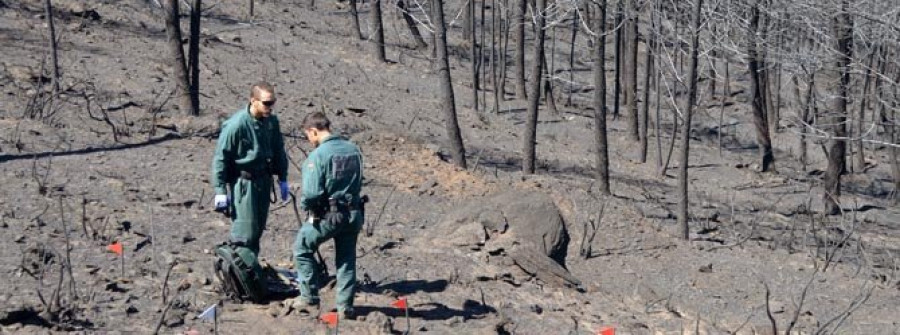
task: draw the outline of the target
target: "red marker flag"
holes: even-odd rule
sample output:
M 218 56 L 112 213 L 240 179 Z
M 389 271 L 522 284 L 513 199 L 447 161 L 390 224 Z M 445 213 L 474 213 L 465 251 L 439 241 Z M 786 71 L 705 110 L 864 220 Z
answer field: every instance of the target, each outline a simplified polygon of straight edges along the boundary
M 615 335 L 615 328 L 611 327 L 602 327 L 597 334 L 598 335 Z
M 397 300 L 393 302 L 392 301 L 392 306 L 403 309 L 408 309 L 407 298 L 401 298 Z
M 330 327 L 335 327 L 338 323 L 338 314 L 335 312 L 330 312 L 324 314 L 320 316 L 320 319 Z
M 120 256 L 123 254 L 123 247 L 121 243 L 117 241 L 107 246 L 107 250 L 116 254 Z

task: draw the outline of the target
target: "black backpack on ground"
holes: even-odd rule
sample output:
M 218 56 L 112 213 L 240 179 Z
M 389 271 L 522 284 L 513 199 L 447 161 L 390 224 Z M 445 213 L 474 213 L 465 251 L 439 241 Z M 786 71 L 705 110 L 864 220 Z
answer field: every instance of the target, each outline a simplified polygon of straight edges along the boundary
M 239 243 L 227 242 L 215 247 L 215 253 L 216 257 L 214 265 L 215 272 L 222 286 L 222 291 L 228 298 L 242 302 L 247 301 L 258 303 L 264 302 L 269 295 L 265 276 L 255 253 L 248 248 Z

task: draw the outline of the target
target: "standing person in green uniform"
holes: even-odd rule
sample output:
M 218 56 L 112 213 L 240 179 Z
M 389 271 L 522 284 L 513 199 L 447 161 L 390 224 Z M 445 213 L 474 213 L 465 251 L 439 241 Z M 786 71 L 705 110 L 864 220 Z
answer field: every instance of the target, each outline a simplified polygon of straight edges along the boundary
M 269 83 L 261 82 L 252 86 L 249 104 L 238 111 L 223 123 L 212 163 L 212 172 L 211 181 L 215 191 L 214 205 L 217 211 L 230 210 L 232 223 L 230 241 L 242 244 L 258 255 L 260 248 L 259 241 L 266 224 L 273 184 L 273 175 L 277 175 L 281 199 L 285 202 L 289 194 L 287 179 L 287 169 L 288 163 L 278 119 L 273 113 L 273 107 L 276 101 L 274 89 Z
M 301 208 L 309 213 L 309 220 L 303 224 L 298 233 L 294 246 L 295 266 L 297 270 L 300 289 L 300 299 L 310 305 L 317 305 L 319 301 L 319 267 L 314 255 L 319 245 L 330 239 L 334 239 L 336 254 L 337 283 L 336 288 L 336 305 L 338 313 L 344 318 L 354 318 L 353 301 L 356 288 L 356 250 L 357 238 L 364 222 L 364 201 L 360 196 L 363 174 L 362 170 L 363 160 L 361 152 L 357 146 L 345 138 L 331 133 L 331 123 L 323 113 L 318 112 L 306 115 L 301 126 L 309 140 L 317 148 L 309 154 L 302 167 L 302 187 Z

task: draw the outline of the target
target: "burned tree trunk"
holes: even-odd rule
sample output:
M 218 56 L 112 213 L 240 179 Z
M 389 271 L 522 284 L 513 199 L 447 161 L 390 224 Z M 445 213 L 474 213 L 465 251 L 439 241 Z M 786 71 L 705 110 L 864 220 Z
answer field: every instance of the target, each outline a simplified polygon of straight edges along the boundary
M 349 0 L 350 8 L 352 19 L 353 29 L 354 29 L 353 33 L 357 35 L 360 40 L 364 40 L 365 39 L 362 33 L 359 20 L 359 15 L 358 11 L 357 0 Z
M 166 0 L 166 27 L 170 56 L 170 63 L 172 67 L 176 83 L 179 105 L 183 112 L 189 115 L 199 115 L 198 111 L 195 112 L 190 93 L 190 89 L 191 85 L 185 59 L 184 50 L 182 46 L 182 37 L 180 25 L 180 21 L 179 4 L 177 0 Z
M 386 57 L 383 24 L 383 19 L 381 4 L 381 0 L 375 0 L 372 4 L 372 19 L 374 27 L 374 40 L 377 59 L 383 62 L 387 61 Z
M 50 44 L 52 75 L 51 82 L 54 98 L 58 95 L 60 90 L 59 85 L 60 78 L 58 60 L 58 49 L 55 29 L 53 17 L 53 12 L 51 0 L 45 0 L 45 8 L 46 16 L 49 32 L 49 40 Z
M 624 54 L 623 61 L 621 65 L 623 72 L 622 82 L 623 80 L 622 95 L 624 100 L 627 125 L 627 134 L 629 139 L 635 142 L 640 141 L 637 99 L 638 84 L 637 75 L 638 29 L 636 4 L 632 1 L 625 5 L 626 12 L 624 16 L 624 21 L 621 29 L 623 29 L 621 50 Z
M 503 0 L 503 5 L 504 11 L 500 29 L 501 33 L 500 39 L 501 41 L 500 64 L 500 81 L 499 90 L 501 99 L 506 100 L 506 87 L 508 70 L 507 72 L 508 49 L 510 28 L 510 10 L 507 5 L 509 0 Z
M 474 32 L 473 30 L 475 18 L 474 17 L 474 0 L 466 0 L 465 5 L 463 21 L 463 39 L 467 41 L 472 41 Z
M 799 150 L 799 160 L 802 167 L 802 171 L 806 171 L 808 164 L 808 153 L 807 124 L 811 124 L 810 112 L 813 102 L 814 74 L 810 74 L 807 83 L 808 87 L 805 93 L 801 93 L 799 77 L 795 76 L 793 80 L 795 91 L 795 96 L 798 103 L 799 117 L 801 124 L 799 128 L 800 134 L 798 152 Z
M 748 64 L 751 81 L 750 89 L 753 120 L 756 133 L 756 139 L 759 147 L 760 163 L 760 172 L 768 172 L 773 168 L 774 158 L 771 141 L 766 99 L 765 91 L 766 79 L 763 75 L 763 69 L 764 63 L 761 59 L 758 39 L 760 12 L 758 4 L 752 7 L 750 17 L 750 28 L 748 34 Z
M 681 155 L 679 164 L 678 193 L 680 197 L 678 208 L 678 224 L 681 230 L 681 235 L 685 240 L 689 240 L 688 213 L 689 202 L 688 177 L 689 151 L 692 112 L 696 101 L 698 81 L 698 59 L 700 26 L 703 0 L 696 0 L 694 11 L 691 50 L 689 86 L 688 97 L 684 110 L 684 126 L 682 135 L 681 150 Z
M 467 167 L 465 154 L 465 150 L 459 127 L 455 105 L 455 98 L 451 78 L 447 45 L 446 28 L 443 9 L 443 0 L 436 0 L 434 3 L 434 19 L 436 39 L 435 38 L 438 57 L 437 62 L 442 98 L 442 106 L 448 139 L 451 150 L 452 159 L 457 166 L 463 169 Z
M 499 113 L 500 107 L 499 103 L 501 95 L 501 90 L 502 84 L 500 86 L 497 66 L 498 50 L 498 37 L 499 27 L 497 22 L 498 18 L 497 12 L 498 12 L 496 0 L 491 5 L 491 39 L 490 60 L 491 78 L 493 93 L 493 113 Z M 502 44 L 502 37 L 500 44 Z
M 542 89 L 545 103 L 551 115 L 558 116 L 559 113 L 553 93 L 552 75 L 550 74 L 548 65 L 546 59 L 546 55 L 542 53 L 542 57 L 541 62 L 543 62 L 542 68 L 543 74 L 543 87 Z
M 514 30 L 515 49 L 514 70 L 515 94 L 517 98 L 522 99 L 527 98 L 525 75 L 525 17 L 527 9 L 527 0 L 512 0 L 516 2 L 516 8 L 513 14 L 514 16 L 511 25 Z
M 421 34 L 418 28 L 417 24 L 409 12 L 408 6 L 404 0 L 398 0 L 397 6 L 405 22 L 407 27 L 415 42 L 417 48 L 424 48 L 428 46 Z
M 853 172 L 862 173 L 865 171 L 865 148 L 863 138 L 865 135 L 865 110 L 867 107 L 867 99 L 872 77 L 872 70 L 874 63 L 876 52 L 872 52 L 869 59 L 868 65 L 865 72 L 864 83 L 861 94 L 859 109 L 856 122 L 856 137 L 859 138 L 855 141 L 856 151 L 856 167 Z
M 570 107 L 572 106 L 572 95 L 574 91 L 573 83 L 575 83 L 574 74 L 575 45 L 576 41 L 577 35 L 579 28 L 578 24 L 581 18 L 579 12 L 580 11 L 575 11 L 573 15 L 571 30 L 571 34 L 569 56 L 569 80 L 566 103 L 565 106 Z
M 539 108 L 539 102 L 541 95 L 541 89 L 543 69 L 544 39 L 545 35 L 544 24 L 544 20 L 545 0 L 536 0 L 535 9 L 535 30 L 536 32 L 534 50 L 534 65 L 531 78 L 532 80 L 528 99 L 526 127 L 525 132 L 523 150 L 524 155 L 523 164 L 523 171 L 527 174 L 533 174 L 535 171 L 535 157 L 536 135 Z
M 472 84 L 472 88 L 473 110 L 478 111 L 479 109 L 479 105 L 478 92 L 480 88 L 479 77 L 479 64 L 480 62 L 478 50 L 478 42 L 476 36 L 476 32 L 475 25 L 477 20 L 473 3 L 474 0 L 469 0 L 467 7 L 467 11 L 471 11 L 471 15 L 466 22 L 466 26 L 469 28 L 467 37 L 471 43 L 471 59 L 472 63 L 471 68 Z
M 828 162 L 824 178 L 824 209 L 827 214 L 839 214 L 841 210 L 839 198 L 841 194 L 840 184 L 841 176 L 846 168 L 846 143 L 847 128 L 846 123 L 851 59 L 852 55 L 852 19 L 849 12 L 849 0 L 842 0 L 842 11 L 836 15 L 833 22 L 834 34 L 837 54 L 834 71 L 838 73 L 834 85 L 834 96 L 831 101 L 832 125 L 832 130 L 834 138 L 829 141 Z
M 614 24 L 616 33 L 615 36 L 614 48 L 615 64 L 615 73 L 613 95 L 613 112 L 614 118 L 618 118 L 620 111 L 620 97 L 622 82 L 622 76 L 623 52 L 622 44 L 624 39 L 623 34 L 624 29 L 623 24 L 624 17 L 623 14 L 623 1 L 618 1 L 616 8 Z
M 611 194 L 609 179 L 609 163 L 608 146 L 606 122 L 607 113 L 606 98 L 606 80 L 605 67 L 606 39 L 605 35 L 606 29 L 606 15 L 607 5 L 606 0 L 599 0 L 597 4 L 598 10 L 596 14 L 595 23 L 596 41 L 594 44 L 594 58 L 593 71 L 594 93 L 593 98 L 596 148 L 597 152 L 596 160 L 597 178 L 600 192 L 607 195 Z
M 200 24 L 202 0 L 193 0 L 190 16 L 190 32 L 188 60 L 188 65 L 190 77 L 190 97 L 193 116 L 198 116 L 200 111 L 199 94 L 199 58 Z
M 639 162 L 644 164 L 647 160 L 649 136 L 648 134 L 649 122 L 650 89 L 651 85 L 651 73 L 653 70 L 653 53 L 655 41 L 650 37 L 651 33 L 649 31 L 646 36 L 648 41 L 645 53 L 645 64 L 643 100 L 643 105 L 639 117 L 639 132 L 640 139 Z M 653 10 L 650 5 L 646 5 L 649 10 Z M 635 40 L 635 44 L 637 44 L 637 40 Z

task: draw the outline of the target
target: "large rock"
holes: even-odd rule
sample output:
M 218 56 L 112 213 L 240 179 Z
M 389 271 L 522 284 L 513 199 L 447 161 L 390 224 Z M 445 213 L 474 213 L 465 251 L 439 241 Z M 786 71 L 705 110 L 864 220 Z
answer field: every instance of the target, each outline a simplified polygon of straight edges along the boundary
M 564 221 L 556 205 L 549 196 L 538 192 L 517 190 L 498 194 L 493 196 L 479 199 L 458 208 L 447 215 L 437 226 L 433 240 L 434 244 L 455 247 L 460 247 L 488 253 L 492 257 L 508 257 L 521 269 L 545 282 L 567 286 L 577 286 L 581 283 L 565 269 L 565 261 L 570 238 Z

